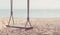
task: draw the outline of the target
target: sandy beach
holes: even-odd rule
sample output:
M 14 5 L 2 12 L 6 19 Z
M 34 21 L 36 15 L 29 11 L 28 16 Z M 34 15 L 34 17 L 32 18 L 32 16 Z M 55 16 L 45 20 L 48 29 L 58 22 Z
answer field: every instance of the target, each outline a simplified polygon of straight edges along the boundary
M 33 29 L 29 30 L 22 29 L 18 28 L 12 28 L 4 26 L 9 23 L 8 22 L 9 18 L 0 18 L 0 35 L 60 35 L 60 18 L 30 18 L 30 21 L 33 27 Z M 14 18 L 15 23 L 19 23 L 22 24 L 20 23 L 25 24 L 26 22 L 26 18 Z M 12 24 L 12 21 L 11 22 Z

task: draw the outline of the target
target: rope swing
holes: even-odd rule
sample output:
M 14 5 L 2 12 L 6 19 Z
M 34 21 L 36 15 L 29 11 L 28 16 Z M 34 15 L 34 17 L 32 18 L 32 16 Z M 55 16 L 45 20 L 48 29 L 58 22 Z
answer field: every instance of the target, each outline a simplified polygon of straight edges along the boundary
M 14 23 L 13 12 L 13 0 L 10 1 L 11 5 L 11 14 L 9 20 L 8 25 L 6 25 L 7 27 L 18 28 L 29 30 L 29 29 L 33 29 L 33 28 L 30 22 L 29 13 L 29 0 L 27 0 L 27 20 L 25 26 L 21 27 L 23 26 L 15 26 Z M 12 18 L 13 23 L 12 27 L 11 25 L 9 25 L 11 20 Z M 30 27 L 26 27 L 29 22 Z

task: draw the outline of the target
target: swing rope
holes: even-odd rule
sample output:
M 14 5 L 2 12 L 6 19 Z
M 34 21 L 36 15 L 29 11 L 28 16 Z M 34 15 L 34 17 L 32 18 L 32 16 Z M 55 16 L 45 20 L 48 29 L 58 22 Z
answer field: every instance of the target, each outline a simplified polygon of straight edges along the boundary
M 11 7 L 11 11 L 10 18 L 8 24 L 9 25 L 12 18 L 13 24 L 14 24 L 13 12 L 13 0 L 10 1 Z
M 29 22 L 30 27 L 31 26 L 32 26 L 30 22 L 29 13 L 29 0 L 27 0 L 27 21 L 25 25 L 25 28 Z

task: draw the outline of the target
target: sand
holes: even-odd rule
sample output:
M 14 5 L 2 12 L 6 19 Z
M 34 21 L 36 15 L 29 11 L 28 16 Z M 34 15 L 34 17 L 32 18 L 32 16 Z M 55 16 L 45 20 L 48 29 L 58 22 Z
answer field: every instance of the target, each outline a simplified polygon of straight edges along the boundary
M 7 26 L 4 26 L 8 24 L 8 20 L 10 19 L 7 18 L 0 18 L 0 35 L 60 35 L 60 18 L 30 18 L 30 21 L 33 27 L 33 29 L 29 30 L 27 30 L 19 28 L 15 28 L 5 27 Z M 26 24 L 26 18 L 14 18 L 15 24 L 18 23 L 22 24 Z M 12 24 L 12 21 L 11 22 Z

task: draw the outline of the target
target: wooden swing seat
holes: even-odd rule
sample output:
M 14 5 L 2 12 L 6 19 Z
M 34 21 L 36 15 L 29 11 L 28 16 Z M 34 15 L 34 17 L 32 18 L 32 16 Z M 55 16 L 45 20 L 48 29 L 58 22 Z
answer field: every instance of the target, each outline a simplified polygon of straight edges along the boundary
M 30 30 L 28 29 L 32 29 L 34 28 L 29 26 L 25 27 L 26 26 L 22 25 L 17 24 L 19 25 L 15 24 L 13 25 L 6 25 L 6 27 L 16 28 L 25 29 Z

